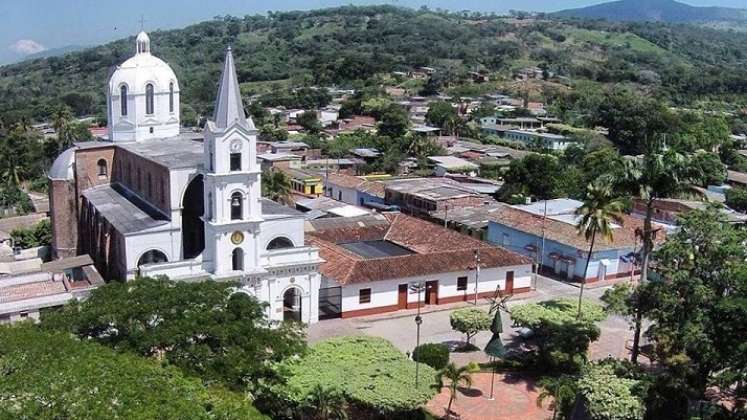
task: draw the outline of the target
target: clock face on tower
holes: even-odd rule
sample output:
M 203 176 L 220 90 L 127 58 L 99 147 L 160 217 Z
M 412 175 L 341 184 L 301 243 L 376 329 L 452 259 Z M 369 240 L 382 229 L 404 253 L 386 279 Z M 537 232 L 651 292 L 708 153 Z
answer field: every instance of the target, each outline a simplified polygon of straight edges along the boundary
M 234 245 L 238 245 L 242 243 L 244 239 L 244 236 L 242 232 L 238 231 L 232 233 L 231 237 L 231 241 Z
M 242 146 L 242 141 L 238 139 L 234 140 L 233 140 L 230 145 L 230 148 L 232 152 L 237 152 L 241 150 Z

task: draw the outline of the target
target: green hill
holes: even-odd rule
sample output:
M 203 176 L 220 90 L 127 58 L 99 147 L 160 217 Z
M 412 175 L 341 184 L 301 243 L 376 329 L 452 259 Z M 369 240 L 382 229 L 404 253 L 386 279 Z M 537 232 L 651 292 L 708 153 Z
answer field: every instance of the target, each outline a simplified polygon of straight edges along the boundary
M 556 16 L 585 18 L 590 19 L 604 19 L 612 21 L 658 21 L 676 23 L 740 22 L 747 25 L 747 9 L 740 9 L 720 7 L 698 7 L 671 0 L 619 0 L 581 8 L 565 10 L 555 13 Z
M 381 6 L 336 8 L 304 12 L 271 13 L 267 16 L 227 17 L 204 22 L 181 29 L 151 32 L 154 53 L 171 64 L 180 79 L 185 122 L 210 112 L 225 46 L 232 45 L 237 62 L 239 77 L 245 94 L 302 85 L 334 85 L 356 87 L 381 82 L 383 73 L 428 65 L 440 68 L 443 86 L 468 85 L 468 71 L 482 69 L 491 73 L 492 89 L 511 79 L 514 70 L 529 65 L 538 65 L 562 77 L 559 81 L 567 85 L 583 79 L 598 83 L 630 83 L 649 91 L 656 91 L 679 104 L 688 104 L 697 100 L 742 98 L 747 91 L 747 35 L 692 26 L 657 23 L 618 23 L 569 21 L 558 19 L 508 19 L 496 16 L 455 14 Z M 77 115 L 104 114 L 105 86 L 109 70 L 132 54 L 133 37 L 82 51 L 0 67 L 0 117 L 7 125 L 22 118 L 37 120 L 47 119 L 52 109 L 61 103 L 67 103 Z

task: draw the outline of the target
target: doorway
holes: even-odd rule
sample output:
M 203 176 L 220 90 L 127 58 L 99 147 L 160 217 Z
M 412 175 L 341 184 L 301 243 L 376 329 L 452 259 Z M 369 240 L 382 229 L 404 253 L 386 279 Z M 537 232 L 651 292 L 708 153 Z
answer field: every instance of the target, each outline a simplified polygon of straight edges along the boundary
M 406 309 L 407 307 L 408 285 L 409 284 L 400 284 L 398 287 L 398 309 Z
M 283 321 L 301 322 L 302 307 L 301 306 L 302 302 L 300 290 L 294 286 L 284 292 L 283 299 Z
M 428 281 L 426 283 L 425 300 L 425 304 L 428 305 L 434 304 L 438 304 L 438 281 Z
M 506 272 L 505 290 L 507 294 L 511 294 L 513 293 L 514 283 L 514 273 L 515 272 L 511 271 Z

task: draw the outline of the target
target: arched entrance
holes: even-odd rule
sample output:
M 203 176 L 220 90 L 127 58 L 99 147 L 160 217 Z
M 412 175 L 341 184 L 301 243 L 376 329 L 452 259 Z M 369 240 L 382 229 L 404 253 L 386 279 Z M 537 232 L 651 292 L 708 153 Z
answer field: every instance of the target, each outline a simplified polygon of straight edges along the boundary
M 295 287 L 291 287 L 284 292 L 283 297 L 283 320 L 286 321 L 301 322 L 302 306 L 302 301 L 301 290 Z
M 152 264 L 159 263 L 168 262 L 167 256 L 162 252 L 158 250 L 150 250 L 142 254 L 137 263 L 137 267 L 148 264 Z
M 182 199 L 182 240 L 183 258 L 186 259 L 194 258 L 201 254 L 205 247 L 204 230 L 204 224 L 201 218 L 204 212 L 203 176 L 198 174 L 189 184 Z

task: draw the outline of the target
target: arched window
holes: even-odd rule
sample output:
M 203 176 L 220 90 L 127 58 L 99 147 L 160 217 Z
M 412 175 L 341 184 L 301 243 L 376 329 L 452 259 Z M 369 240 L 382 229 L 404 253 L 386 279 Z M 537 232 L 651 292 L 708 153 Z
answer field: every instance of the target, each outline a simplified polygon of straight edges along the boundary
M 164 253 L 158 250 L 149 250 L 143 254 L 139 259 L 137 265 L 139 267 L 143 265 L 159 263 L 168 262 L 168 259 Z
M 146 85 L 146 114 L 150 115 L 155 113 L 154 112 L 154 86 L 150 83 Z
M 235 248 L 232 253 L 232 270 L 237 271 L 243 271 L 244 267 L 244 251 L 240 248 Z
M 99 159 L 97 163 L 98 171 L 98 176 L 101 177 L 106 177 L 108 176 L 108 172 L 107 163 L 105 159 Z
M 231 195 L 231 220 L 239 220 L 243 219 L 243 196 L 240 192 L 236 192 Z
M 271 250 L 289 248 L 293 248 L 294 246 L 293 242 L 289 239 L 285 237 L 277 237 L 270 241 L 267 246 L 266 250 Z
M 170 81 L 169 88 L 169 112 L 173 113 L 174 111 L 174 83 Z
M 121 116 L 127 116 L 128 114 L 128 106 L 127 102 L 128 98 L 128 89 L 126 85 L 122 85 L 120 88 L 120 110 Z

